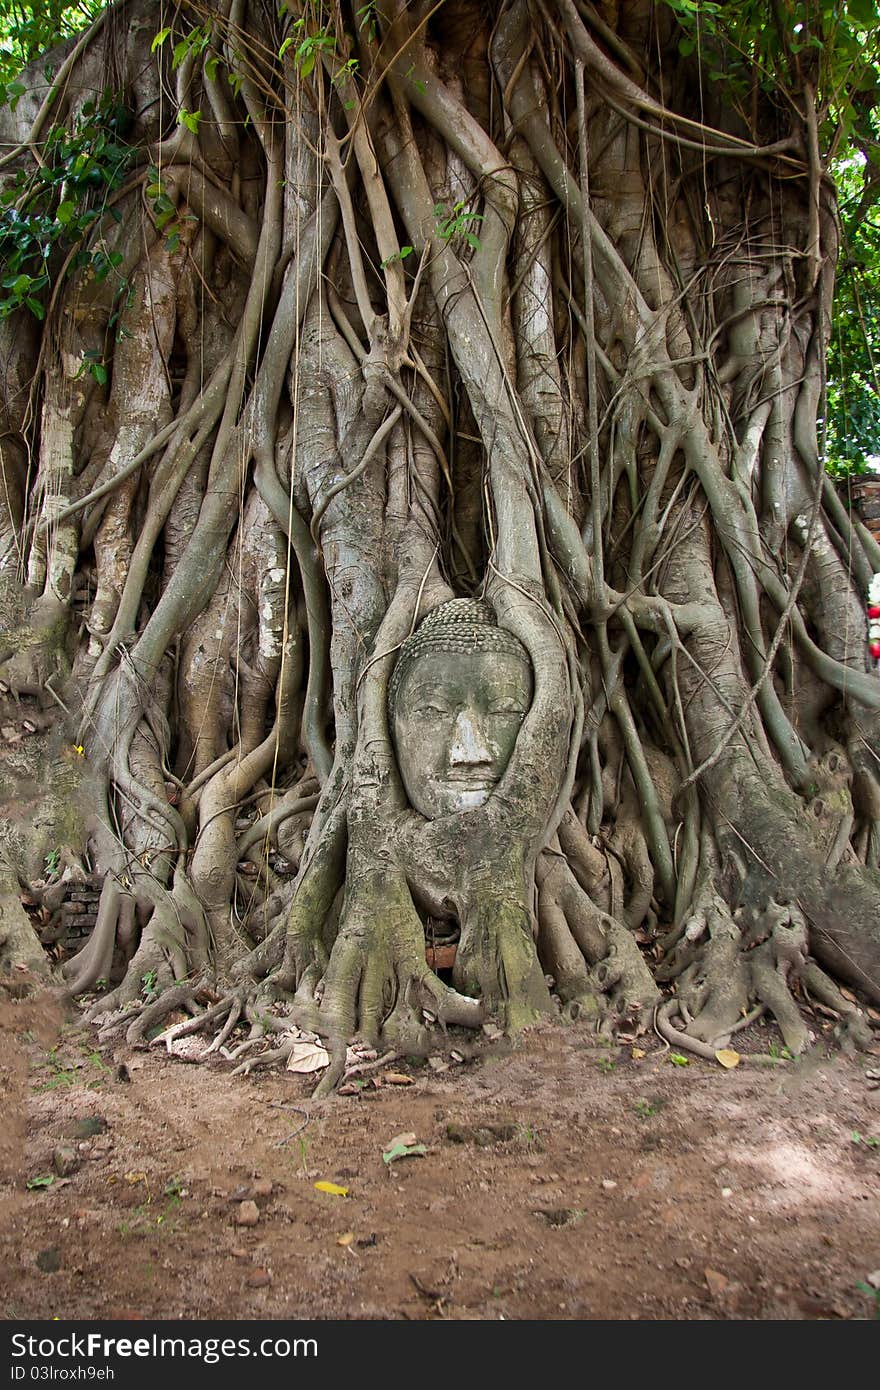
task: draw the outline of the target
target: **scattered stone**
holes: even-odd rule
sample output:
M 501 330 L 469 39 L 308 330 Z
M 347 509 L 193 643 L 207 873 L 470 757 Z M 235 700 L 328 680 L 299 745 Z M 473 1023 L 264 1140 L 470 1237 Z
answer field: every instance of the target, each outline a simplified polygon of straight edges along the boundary
M 244 1247 L 233 1247 L 230 1252 L 232 1257 L 238 1260 L 249 1259 L 249 1253 Z
M 721 1192 L 722 1198 L 729 1198 L 733 1193 L 733 1189 L 729 1187 L 722 1187 Z
M 601 1183 L 603 1190 L 610 1191 L 618 1187 L 617 1181 L 609 1179 L 603 1179 Z
M 566 1208 L 552 1208 L 548 1209 L 536 1209 L 535 1214 L 552 1228 L 559 1228 L 576 1224 L 582 1220 L 586 1213 L 582 1209 Z
M 45 1273 L 54 1273 L 61 1269 L 61 1257 L 60 1252 L 57 1247 L 50 1247 L 39 1252 L 36 1258 L 36 1263 L 39 1270 Z
M 717 1297 L 724 1293 L 727 1288 L 729 1283 L 729 1279 L 721 1273 L 707 1267 L 704 1271 L 704 1277 L 708 1288 L 713 1297 Z
M 245 1200 L 240 1203 L 235 1219 L 237 1225 L 245 1227 L 251 1227 L 256 1225 L 259 1220 L 259 1210 L 256 1204 L 253 1200 Z
M 247 1278 L 247 1285 L 251 1288 L 263 1288 L 269 1286 L 271 1282 L 271 1277 L 268 1271 L 264 1269 L 258 1268 L 253 1271 Z
M 429 1056 L 428 1063 L 431 1069 L 435 1072 L 439 1073 L 447 1071 L 449 1067 L 442 1057 L 438 1056 Z
M 71 1138 L 85 1140 L 105 1132 L 108 1128 L 108 1121 L 100 1115 L 82 1117 L 74 1121 L 71 1131 Z
M 481 1147 L 487 1147 L 494 1144 L 508 1142 L 516 1137 L 518 1126 L 510 1122 L 494 1122 L 477 1125 L 449 1122 L 446 1128 L 446 1137 L 450 1142 L 464 1144 L 474 1144 Z
M 121 1061 L 115 1069 L 114 1078 L 118 1083 L 130 1084 L 132 1079 L 127 1064 Z
M 252 1185 L 252 1190 L 254 1198 L 261 1198 L 265 1199 L 271 1197 L 274 1185 L 273 1180 L 269 1178 L 257 1178 Z
M 868 1274 L 866 1282 L 868 1283 L 870 1287 L 876 1290 L 880 1290 L 880 1268 Z
M 71 1147 L 60 1145 L 55 1150 L 53 1154 L 53 1166 L 57 1174 L 61 1177 L 68 1177 L 79 1169 L 81 1161 L 77 1152 Z

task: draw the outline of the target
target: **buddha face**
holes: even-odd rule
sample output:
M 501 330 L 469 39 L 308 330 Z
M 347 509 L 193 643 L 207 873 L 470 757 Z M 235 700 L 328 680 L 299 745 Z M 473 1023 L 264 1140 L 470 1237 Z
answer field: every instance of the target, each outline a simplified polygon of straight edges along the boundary
M 394 703 L 392 730 L 401 775 L 411 805 L 428 819 L 469 810 L 484 804 L 498 783 L 508 763 L 521 724 L 532 700 L 532 672 L 527 657 L 500 651 L 446 652 L 440 650 L 421 654 L 405 674 Z

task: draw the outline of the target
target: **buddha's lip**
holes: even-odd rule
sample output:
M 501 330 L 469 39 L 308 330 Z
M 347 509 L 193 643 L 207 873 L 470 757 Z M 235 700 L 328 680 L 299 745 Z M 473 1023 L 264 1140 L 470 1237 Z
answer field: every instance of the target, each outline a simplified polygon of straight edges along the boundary
M 469 773 L 465 771 L 442 774 L 433 780 L 440 782 L 462 783 L 472 786 L 495 786 L 500 780 L 498 776 L 489 775 L 485 773 Z

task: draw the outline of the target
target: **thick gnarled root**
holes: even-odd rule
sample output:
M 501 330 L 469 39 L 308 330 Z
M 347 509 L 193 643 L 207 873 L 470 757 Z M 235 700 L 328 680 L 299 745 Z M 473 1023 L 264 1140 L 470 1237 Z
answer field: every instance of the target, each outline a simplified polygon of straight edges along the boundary
M 812 998 L 839 1019 L 837 1035 L 849 1047 L 868 1047 L 873 1037 L 864 1013 L 844 995 L 808 954 L 808 932 L 805 918 L 796 905 L 771 901 L 745 934 L 721 898 L 712 891 L 686 923 L 681 937 L 658 974 L 658 978 L 676 978 L 676 994 L 659 1009 L 656 1021 L 661 1036 L 682 1049 L 710 1060 L 731 1042 L 734 1035 L 766 1013 L 773 1017 L 782 1035 L 785 1053 L 792 1058 L 802 1055 L 817 1039 L 804 1017 L 798 996 Z

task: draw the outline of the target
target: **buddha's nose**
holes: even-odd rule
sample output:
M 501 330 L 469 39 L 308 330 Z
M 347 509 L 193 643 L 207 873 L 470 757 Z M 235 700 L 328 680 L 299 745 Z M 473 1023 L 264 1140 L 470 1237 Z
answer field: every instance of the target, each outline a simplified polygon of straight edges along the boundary
M 461 711 L 456 718 L 449 758 L 451 766 L 477 766 L 493 763 L 493 755 L 477 722 L 468 711 Z

